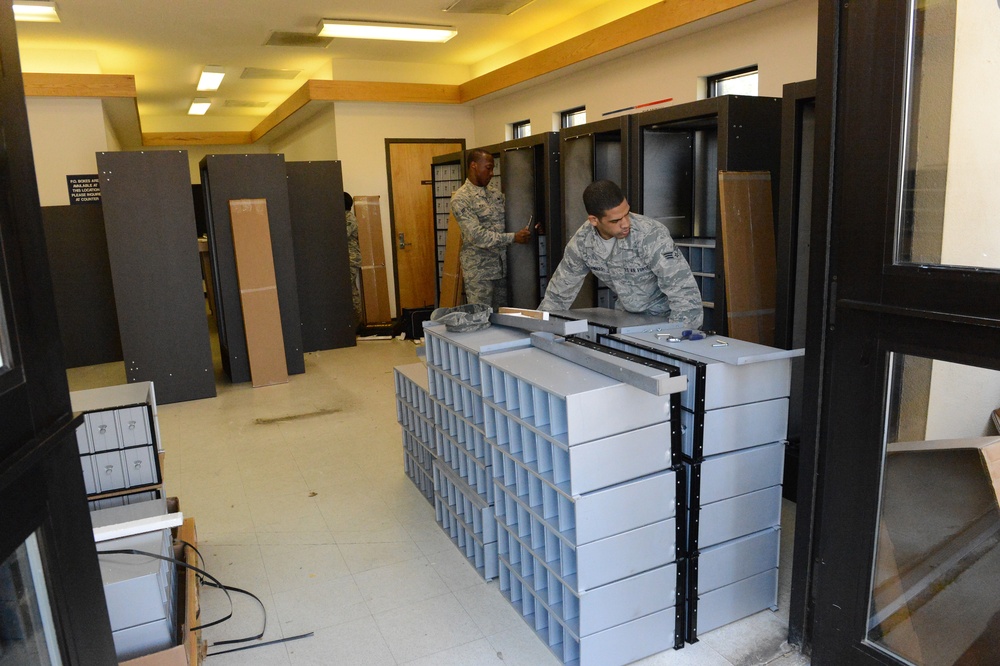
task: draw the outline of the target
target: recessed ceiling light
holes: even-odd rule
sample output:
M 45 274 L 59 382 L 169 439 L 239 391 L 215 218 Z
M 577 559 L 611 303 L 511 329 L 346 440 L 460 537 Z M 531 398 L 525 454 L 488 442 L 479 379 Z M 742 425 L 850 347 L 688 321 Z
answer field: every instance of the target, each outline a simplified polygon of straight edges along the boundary
M 188 112 L 188 115 L 205 115 L 211 105 L 211 101 L 206 98 L 194 98 Z
M 60 22 L 55 2 L 47 0 L 15 0 L 12 4 L 14 15 L 16 21 L 37 22 Z
M 318 28 L 318 35 L 323 36 L 341 38 L 374 39 L 406 41 L 433 42 L 443 43 L 448 41 L 457 34 L 457 30 L 449 26 L 430 25 L 368 21 L 362 21 L 331 19 L 321 19 Z
M 225 75 L 225 68 L 218 66 L 208 66 L 204 67 L 197 86 L 197 91 L 214 91 L 218 90 Z

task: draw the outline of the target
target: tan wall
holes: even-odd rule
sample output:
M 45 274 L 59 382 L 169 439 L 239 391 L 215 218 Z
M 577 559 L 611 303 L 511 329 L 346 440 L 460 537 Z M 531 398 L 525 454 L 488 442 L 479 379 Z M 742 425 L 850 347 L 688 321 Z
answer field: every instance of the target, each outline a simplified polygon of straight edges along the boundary
M 77 174 L 97 174 L 96 152 L 109 150 L 103 107 L 100 99 L 52 98 L 27 98 L 26 102 L 40 202 L 42 206 L 69 205 L 69 199 L 66 176 Z
M 796 0 L 789 3 L 669 41 L 662 37 L 652 38 L 632 47 L 632 53 L 591 66 L 577 66 L 523 85 L 515 92 L 493 96 L 485 101 L 475 102 L 477 142 L 482 146 L 505 140 L 506 123 L 530 118 L 533 133 L 555 130 L 552 115 L 562 110 L 586 105 L 588 121 L 600 120 L 604 112 L 672 97 L 673 104 L 695 101 L 704 76 L 757 64 L 759 71 L 759 95 L 781 97 L 783 84 L 815 78 L 818 13 L 816 0 Z
M 392 266 L 389 199 L 385 138 L 407 139 L 414 138 L 434 139 L 441 138 L 465 139 L 470 146 L 475 138 L 472 108 L 452 105 L 384 104 L 336 102 L 337 157 L 342 163 L 345 190 L 354 195 L 379 195 L 389 284 L 393 286 L 395 278 Z M 394 289 L 390 287 L 391 311 L 396 309 Z

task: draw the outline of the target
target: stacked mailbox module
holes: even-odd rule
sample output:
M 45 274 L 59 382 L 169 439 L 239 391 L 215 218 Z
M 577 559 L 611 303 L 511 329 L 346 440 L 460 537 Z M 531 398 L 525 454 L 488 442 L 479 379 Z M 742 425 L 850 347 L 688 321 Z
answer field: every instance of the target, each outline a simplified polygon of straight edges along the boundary
M 433 406 L 428 391 L 428 379 L 426 367 L 423 362 L 394 367 L 394 373 L 397 413 L 397 420 L 402 427 L 402 438 L 404 453 L 404 468 L 406 473 L 425 497 L 433 504 L 434 500 L 434 490 L 432 466 L 436 457 L 435 446 L 435 430 L 433 420 Z
M 698 635 L 767 608 L 776 609 L 777 600 L 781 488 L 790 384 L 791 358 L 802 354 L 802 350 L 788 351 L 717 336 L 695 341 L 669 342 L 651 332 L 607 335 L 599 342 L 615 349 L 675 365 L 688 377 L 688 387 L 682 395 L 683 469 L 687 479 L 687 522 L 685 552 L 688 560 L 686 641 L 696 642 Z
M 499 589 L 547 645 L 566 664 L 624 664 L 683 644 L 685 560 L 681 557 L 684 521 L 679 519 L 677 497 L 684 498 L 677 395 L 655 395 L 533 346 L 528 332 L 497 326 L 470 333 L 453 333 L 438 324 L 425 324 L 427 391 L 432 405 L 436 457 L 430 461 L 437 520 L 485 578 L 499 577 Z M 397 405 L 406 447 L 419 393 L 421 363 L 396 368 Z M 421 489 L 420 475 L 409 474 Z

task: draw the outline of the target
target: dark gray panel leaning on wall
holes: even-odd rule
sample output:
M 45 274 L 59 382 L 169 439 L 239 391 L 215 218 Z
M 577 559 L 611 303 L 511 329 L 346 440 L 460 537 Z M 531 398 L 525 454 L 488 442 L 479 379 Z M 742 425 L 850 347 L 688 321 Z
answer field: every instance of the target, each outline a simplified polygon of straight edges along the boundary
M 202 186 L 206 204 L 206 223 L 216 299 L 216 318 L 223 369 L 234 383 L 251 381 L 237 274 L 228 201 L 235 199 L 262 198 L 266 201 L 288 374 L 299 374 L 305 371 L 303 353 L 301 324 L 289 208 L 286 166 L 282 154 L 226 154 L 205 156 L 200 163 Z
M 582 194 L 586 187 L 596 179 L 594 171 L 595 154 L 593 135 L 562 140 L 561 146 L 563 201 L 563 246 L 569 242 L 583 224 L 589 225 L 587 212 L 583 202 Z M 597 302 L 597 279 L 591 274 L 587 275 L 571 308 L 580 308 L 593 307 Z M 563 247 L 550 249 L 554 256 L 549 260 L 556 259 L 556 263 L 550 263 L 550 275 L 554 272 L 562 255 Z
M 534 160 L 535 150 L 532 146 L 503 152 L 503 184 L 506 201 L 506 231 L 515 232 L 525 227 L 531 218 L 534 227 L 536 177 Z M 524 244 L 512 243 L 507 250 L 508 273 L 511 293 L 510 304 L 514 307 L 534 309 L 540 301 L 539 287 L 538 252 L 537 241 Z M 533 240 L 537 232 L 533 229 Z
M 81 205 L 54 206 L 41 208 L 57 315 L 66 366 L 70 368 L 121 361 L 123 357 L 101 203 Z
M 97 152 L 106 233 L 127 381 L 153 381 L 158 403 L 162 404 L 216 396 L 216 391 L 190 184 L 190 174 L 186 151 Z
M 286 162 L 291 227 L 295 257 L 303 351 L 308 352 L 356 345 L 350 271 L 343 194 L 341 161 Z

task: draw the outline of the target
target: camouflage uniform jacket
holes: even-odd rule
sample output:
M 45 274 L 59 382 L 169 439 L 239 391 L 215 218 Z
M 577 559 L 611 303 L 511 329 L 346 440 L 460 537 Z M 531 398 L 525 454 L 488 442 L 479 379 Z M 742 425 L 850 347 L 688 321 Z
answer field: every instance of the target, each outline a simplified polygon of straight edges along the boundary
M 461 229 L 463 239 L 459 258 L 465 280 L 488 280 L 504 278 L 506 274 L 506 249 L 513 241 L 515 233 L 505 232 L 505 199 L 503 193 L 494 188 L 475 186 L 467 178 L 463 185 L 452 194 L 450 209 Z
M 353 210 L 349 210 L 345 213 L 348 242 L 349 262 L 350 268 L 360 268 L 361 264 L 361 255 L 359 241 L 359 230 L 355 215 Z
M 591 271 L 618 295 L 617 308 L 632 312 L 668 316 L 671 321 L 678 321 L 694 327 L 701 326 L 703 315 L 701 295 L 687 262 L 674 244 L 666 228 L 654 219 L 632 212 L 630 233 L 625 239 L 617 239 L 608 257 L 602 257 L 602 240 L 593 225 L 586 221 L 567 243 L 563 257 L 551 278 L 539 309 L 549 311 L 565 310 L 570 308 L 586 275 Z

